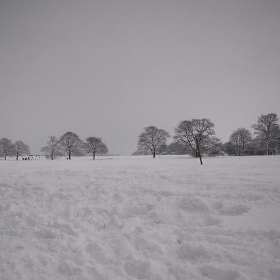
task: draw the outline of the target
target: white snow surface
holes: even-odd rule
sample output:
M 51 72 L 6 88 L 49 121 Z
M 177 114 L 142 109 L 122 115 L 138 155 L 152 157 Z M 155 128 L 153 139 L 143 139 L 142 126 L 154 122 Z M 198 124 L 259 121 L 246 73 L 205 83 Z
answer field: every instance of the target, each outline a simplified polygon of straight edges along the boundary
M 162 156 L 155 159 L 148 157 L 100 157 L 94 161 L 89 158 L 74 158 L 73 160 L 9 161 L 0 160 L 0 280 L 92 280 L 133 280 L 138 279 L 161 280 L 185 280 L 189 279 L 236 280 L 260 279 L 280 280 L 280 156 L 204 158 L 204 165 L 200 167 L 199 160 L 184 156 Z

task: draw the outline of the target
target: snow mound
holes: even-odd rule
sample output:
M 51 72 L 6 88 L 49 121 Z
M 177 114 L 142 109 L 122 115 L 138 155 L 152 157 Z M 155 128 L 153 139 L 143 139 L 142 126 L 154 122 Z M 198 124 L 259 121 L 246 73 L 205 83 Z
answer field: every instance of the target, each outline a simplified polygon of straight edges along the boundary
M 209 253 L 204 249 L 202 245 L 196 245 L 188 243 L 185 243 L 181 244 L 177 251 L 180 258 L 183 259 L 187 259 L 190 261 L 204 260 L 209 258 Z
M 200 269 L 203 276 L 213 280 L 234 280 L 238 278 L 239 278 L 240 274 L 237 270 L 233 269 L 222 269 L 218 267 L 210 266 L 204 266 L 200 268 Z
M 250 207 L 246 205 L 242 204 L 237 204 L 228 207 L 224 207 L 219 210 L 220 214 L 223 215 L 230 216 L 234 216 L 241 215 L 249 211 L 250 209 Z
M 201 199 L 197 198 L 190 198 L 186 197 L 184 198 L 179 200 L 178 202 L 180 209 L 186 212 L 191 213 L 207 213 L 209 212 L 209 208 L 206 203 L 204 203 Z
M 125 271 L 127 275 L 134 277 L 137 279 L 149 279 L 151 267 L 151 263 L 149 261 L 135 260 L 135 259 L 125 263 L 124 268 Z
M 107 255 L 105 250 L 98 244 L 94 243 L 91 243 L 87 245 L 85 250 L 90 256 L 92 258 L 98 263 L 101 264 L 110 264 L 111 262 L 110 258 Z

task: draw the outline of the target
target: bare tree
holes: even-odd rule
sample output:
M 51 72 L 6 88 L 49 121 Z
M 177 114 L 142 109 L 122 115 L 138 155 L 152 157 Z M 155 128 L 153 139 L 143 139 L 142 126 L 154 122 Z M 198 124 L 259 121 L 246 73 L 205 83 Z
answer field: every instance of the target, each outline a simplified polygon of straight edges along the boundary
M 201 165 L 203 164 L 201 154 L 203 146 L 207 146 L 211 140 L 210 136 L 214 135 L 215 133 L 213 128 L 214 124 L 208 119 L 202 118 L 204 119 L 196 119 L 181 121 L 175 129 L 175 134 L 174 139 L 189 146 L 195 154 L 196 157 L 199 157 Z
M 239 156 L 242 155 L 245 150 L 247 146 L 252 140 L 252 136 L 249 130 L 248 130 L 244 128 L 239 128 L 233 132 L 230 137 L 230 141 L 229 142 L 233 144 L 235 155 Z
M 222 145 L 221 139 L 218 138 L 214 136 L 210 136 L 212 137 L 209 137 L 208 141 L 207 141 L 202 145 L 201 149 L 201 153 L 205 153 L 209 156 L 218 156 L 223 154 L 222 148 L 223 144 Z
M 147 149 L 151 151 L 154 159 L 156 155 L 156 154 L 161 146 L 165 144 L 166 144 L 166 139 L 170 137 L 169 133 L 162 129 L 160 129 L 154 126 L 151 126 L 144 128 L 144 132 L 143 132 L 139 135 L 138 142 L 138 148 L 139 150 L 143 149 L 143 150 Z
M 61 148 L 59 144 L 59 140 L 54 136 L 50 136 L 46 146 L 42 148 L 41 147 L 41 152 L 43 152 L 46 156 L 46 157 L 51 159 L 52 160 L 53 160 L 58 156 L 62 155 Z
M 265 146 L 266 151 L 267 155 L 271 155 L 271 150 L 275 147 L 277 142 L 280 135 L 279 131 L 280 131 L 278 122 L 278 118 L 276 114 L 275 113 L 271 113 L 266 115 L 261 115 L 258 119 L 258 123 L 251 126 L 255 129 L 255 133 L 260 142 Z
M 76 154 L 77 155 L 81 155 L 83 150 L 84 144 L 82 140 L 80 139 L 78 135 L 72 132 L 68 132 L 66 133 L 60 137 L 59 143 L 62 149 L 62 152 L 66 153 L 68 157 L 69 160 L 71 160 L 71 156 Z
M 14 155 L 15 152 L 14 145 L 13 145 L 11 140 L 6 138 L 2 138 L 0 141 L 0 154 L 2 157 L 3 155 L 6 161 L 7 156 L 11 156 Z
M 30 153 L 30 149 L 28 145 L 27 145 L 21 141 L 16 141 L 14 145 L 15 152 L 16 158 L 17 161 L 18 159 L 18 157 L 24 155 L 29 155 Z
M 86 140 L 85 150 L 93 155 L 93 161 L 95 158 L 96 154 L 104 154 L 108 153 L 108 149 L 105 143 L 102 142 L 102 138 L 92 137 L 88 137 Z

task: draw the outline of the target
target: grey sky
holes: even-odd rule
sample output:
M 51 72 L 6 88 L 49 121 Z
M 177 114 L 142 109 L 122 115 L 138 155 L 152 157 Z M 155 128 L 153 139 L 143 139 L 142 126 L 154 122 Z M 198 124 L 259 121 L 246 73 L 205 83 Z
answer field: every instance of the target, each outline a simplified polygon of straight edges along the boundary
M 21 140 L 30 146 L 32 152 L 37 153 L 46 143 L 50 135 L 60 136 L 69 130 L 77 133 L 83 140 L 90 136 L 102 137 L 111 153 L 130 154 L 135 150 L 138 136 L 146 126 L 153 125 L 165 129 L 173 136 L 175 127 L 182 120 L 194 118 L 210 118 L 215 124 L 216 136 L 227 142 L 231 132 L 239 127 L 249 128 L 257 119 L 259 115 L 273 112 L 280 115 L 280 0 L 207 0 L 203 1 L 147 0 L 76 1 L 72 0 L 17 0 L 0 0 L 0 138 L 7 137 L 13 141 Z

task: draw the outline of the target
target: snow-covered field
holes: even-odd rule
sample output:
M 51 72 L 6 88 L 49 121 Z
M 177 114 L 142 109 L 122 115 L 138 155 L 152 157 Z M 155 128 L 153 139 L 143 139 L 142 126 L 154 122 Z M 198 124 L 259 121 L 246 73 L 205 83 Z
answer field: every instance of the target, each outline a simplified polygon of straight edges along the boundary
M 8 161 L 0 160 L 0 280 L 72 280 L 133 280 L 138 279 L 161 280 L 193 280 L 199 279 L 226 280 L 243 279 L 280 280 L 280 156 L 204 158 L 204 166 L 199 166 L 199 160 L 182 156 L 153 158 L 149 157 L 130 157 L 100 158 L 93 162 L 90 158 L 50 161 Z

